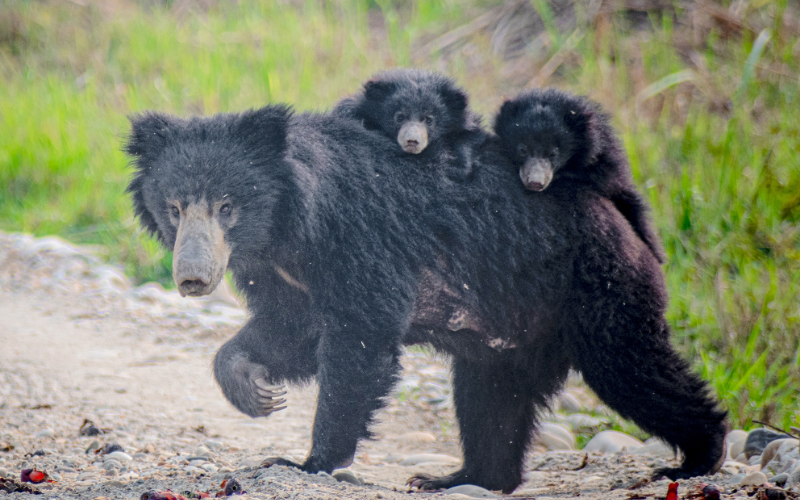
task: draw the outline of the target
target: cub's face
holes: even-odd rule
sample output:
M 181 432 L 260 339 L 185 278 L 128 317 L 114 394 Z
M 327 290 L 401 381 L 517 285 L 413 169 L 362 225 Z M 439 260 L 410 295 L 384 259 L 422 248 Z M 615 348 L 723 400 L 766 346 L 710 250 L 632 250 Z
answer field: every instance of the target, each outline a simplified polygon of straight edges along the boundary
M 284 131 L 280 129 L 281 116 L 276 127 L 263 127 L 264 123 L 276 118 L 269 107 L 259 111 L 185 120 L 158 114 L 148 114 L 132 118 L 132 131 L 125 151 L 133 157 L 136 170 L 128 188 L 140 223 L 168 249 L 173 251 L 173 278 L 182 296 L 200 296 L 210 294 L 221 281 L 232 259 L 246 260 L 248 252 L 263 251 L 268 245 L 281 188 L 275 162 L 279 164 Z M 270 136 L 276 129 L 280 138 Z
M 522 98 L 504 103 L 495 121 L 495 129 L 503 144 L 507 155 L 518 167 L 520 178 L 526 188 L 533 191 L 541 191 L 547 188 L 559 171 L 565 168 L 578 150 L 585 135 L 584 118 L 576 109 L 546 96 L 542 99 Z
M 467 96 L 448 79 L 439 75 L 411 70 L 396 70 L 365 84 L 363 100 L 356 112 L 368 128 L 379 130 L 388 137 L 396 140 L 403 151 L 412 154 L 419 154 L 448 134 L 464 129 L 466 120 Z

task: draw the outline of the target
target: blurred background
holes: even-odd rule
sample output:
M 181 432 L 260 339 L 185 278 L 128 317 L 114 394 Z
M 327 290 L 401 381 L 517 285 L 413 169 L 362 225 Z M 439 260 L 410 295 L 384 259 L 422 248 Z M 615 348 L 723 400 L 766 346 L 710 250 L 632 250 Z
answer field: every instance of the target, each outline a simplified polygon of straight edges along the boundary
M 301 110 L 327 110 L 377 70 L 413 65 L 448 73 L 470 92 L 472 106 L 489 122 L 502 101 L 527 87 L 554 86 L 588 95 L 609 111 L 629 153 L 636 183 L 651 204 L 669 256 L 665 269 L 671 296 L 668 314 L 676 344 L 725 401 L 735 427 L 750 427 L 754 418 L 784 428 L 800 425 L 800 31 L 800 6 L 790 0 L 575 0 L 509 0 L 505 2 L 441 0 L 246 1 L 188 0 L 0 0 L 0 230 L 59 235 L 75 243 L 92 245 L 111 262 L 121 264 L 134 282 L 156 281 L 171 287 L 171 257 L 137 227 L 125 189 L 131 169 L 120 149 L 129 125 L 125 115 L 150 108 L 183 115 L 236 111 L 284 101 Z

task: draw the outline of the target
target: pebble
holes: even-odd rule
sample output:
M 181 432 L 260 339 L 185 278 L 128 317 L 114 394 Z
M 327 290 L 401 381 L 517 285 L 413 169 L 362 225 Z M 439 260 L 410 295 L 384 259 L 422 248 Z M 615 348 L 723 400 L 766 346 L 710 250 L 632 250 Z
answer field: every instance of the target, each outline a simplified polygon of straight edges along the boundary
M 195 451 L 195 455 L 201 456 L 208 457 L 212 456 L 211 450 L 205 446 L 203 445 L 199 445 Z
M 543 422 L 540 426 L 541 431 L 557 437 L 568 444 L 570 449 L 575 449 L 575 439 L 572 433 L 568 429 L 561 425 L 550 422 Z
M 213 474 L 219 471 L 216 465 L 209 463 L 205 463 L 207 464 L 202 465 L 201 468 L 206 471 L 212 474 Z
M 590 415 L 579 413 L 576 413 L 566 416 L 561 420 L 568 425 L 574 430 L 585 428 L 595 428 L 607 422 L 607 420 L 597 418 Z
M 105 456 L 105 460 L 110 460 L 110 459 L 126 461 L 132 461 L 132 457 L 126 453 L 121 451 L 115 451 Z
M 0 468 L 0 478 L 8 478 L 10 477 L 8 471 L 4 468 Z
M 359 486 L 364 485 L 364 481 L 355 475 L 352 471 L 346 470 L 342 470 L 333 473 L 332 475 L 337 481 L 342 482 L 346 482 L 355 485 Z
M 768 429 L 760 428 L 751 431 L 747 437 L 744 448 L 744 453 L 748 459 L 753 456 L 761 454 L 769 443 L 778 439 L 782 439 L 788 437 L 784 434 L 775 432 Z
M 659 439 L 651 438 L 646 441 L 643 446 L 630 452 L 635 455 L 648 455 L 668 459 L 675 458 L 675 451 L 668 445 Z
M 746 477 L 746 473 L 739 473 L 734 475 L 728 480 L 728 484 L 731 485 L 737 485 L 741 484 L 741 481 Z
M 549 450 L 572 450 L 575 448 L 559 437 L 542 430 L 537 435 L 535 439 L 535 443 L 544 446 Z
M 122 464 L 118 461 L 114 459 L 108 459 L 103 463 L 102 468 L 108 471 L 108 470 L 113 469 L 120 469 L 122 468 Z
M 788 479 L 791 477 L 788 473 L 784 472 L 784 473 L 779 474 L 772 477 L 770 482 L 780 487 L 783 487 Z
M 401 440 L 411 442 L 425 443 L 429 443 L 437 441 L 437 438 L 432 434 L 428 432 L 418 431 L 413 431 L 397 436 Z
M 744 486 L 759 486 L 768 481 L 766 475 L 761 472 L 752 472 L 741 479 L 740 484 Z
M 40 437 L 51 438 L 55 436 L 55 433 L 53 429 L 49 428 L 43 430 L 36 434 L 36 437 Z
M 119 480 L 114 480 L 104 483 L 104 486 L 121 488 L 127 486 L 127 483 L 123 481 Z
M 217 452 L 222 450 L 224 446 L 222 442 L 215 440 L 211 439 L 207 439 L 202 443 L 209 449 Z
M 610 430 L 599 432 L 590 440 L 582 450 L 588 452 L 595 451 L 611 453 L 615 453 L 626 449 L 630 452 L 642 447 L 645 444 L 633 437 L 621 432 Z
M 559 406 L 559 410 L 566 413 L 578 413 L 581 409 L 581 405 L 577 398 L 568 392 L 563 392 L 558 396 Z
M 413 466 L 425 463 L 436 463 L 457 464 L 461 462 L 460 460 L 454 457 L 445 454 L 423 453 L 412 455 L 400 461 L 399 464 L 405 466 Z
M 726 435 L 727 455 L 727 459 L 734 459 L 744 451 L 744 447 L 748 434 L 747 432 L 738 429 L 730 432 Z
M 791 470 L 800 458 L 800 440 L 796 439 L 783 439 L 773 441 L 766 446 L 760 462 L 762 469 L 767 469 L 777 474 Z
M 466 496 L 472 498 L 497 498 L 499 497 L 488 490 L 478 486 L 469 484 L 463 484 L 448 489 L 443 492 L 446 494 L 453 495 L 457 494 Z
M 96 450 L 100 449 L 100 442 L 97 440 L 93 440 L 86 449 L 84 453 L 89 454 L 93 453 Z
M 96 480 L 100 477 L 97 473 L 92 471 L 93 472 L 85 472 L 78 475 L 76 479 L 77 481 L 92 480 Z

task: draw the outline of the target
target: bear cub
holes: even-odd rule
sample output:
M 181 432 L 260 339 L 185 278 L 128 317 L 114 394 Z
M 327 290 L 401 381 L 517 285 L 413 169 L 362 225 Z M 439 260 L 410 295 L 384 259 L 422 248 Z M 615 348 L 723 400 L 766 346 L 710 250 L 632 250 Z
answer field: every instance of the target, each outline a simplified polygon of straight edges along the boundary
M 613 203 L 660 263 L 664 263 L 665 255 L 661 242 L 649 219 L 649 208 L 635 187 L 627 157 L 606 115 L 598 104 L 586 98 L 555 89 L 536 89 L 524 92 L 503 104 L 495 120 L 494 128 L 512 162 L 519 167 L 519 175 L 526 188 L 532 191 L 543 191 L 553 182 L 558 182 L 562 179 L 587 184 Z
M 480 119 L 469 111 L 467 94 L 451 79 L 441 74 L 415 69 L 396 69 L 379 73 L 364 84 L 361 92 L 340 101 L 333 110 L 334 115 L 360 120 L 366 129 L 378 131 L 398 143 L 403 152 L 417 155 L 432 150 L 442 153 L 441 148 L 467 149 L 459 144 L 471 134 L 480 130 Z M 456 163 L 466 161 L 460 154 Z

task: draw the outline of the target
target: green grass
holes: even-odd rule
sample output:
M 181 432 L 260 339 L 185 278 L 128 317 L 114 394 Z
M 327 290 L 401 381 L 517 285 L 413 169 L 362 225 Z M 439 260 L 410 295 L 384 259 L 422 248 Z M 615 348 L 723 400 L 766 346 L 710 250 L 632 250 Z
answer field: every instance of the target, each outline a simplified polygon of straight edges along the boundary
M 489 32 L 479 30 L 444 52 L 420 55 L 418 47 L 490 10 L 492 3 L 418 0 L 254 2 L 218 3 L 203 11 L 186 9 L 187 2 L 32 2 L 8 0 L 0 4 L 0 229 L 59 235 L 78 243 L 102 244 L 110 260 L 123 263 L 136 283 L 155 279 L 169 286 L 171 257 L 137 228 L 124 190 L 130 170 L 120 147 L 127 131 L 126 115 L 149 108 L 185 115 L 241 110 L 273 102 L 288 102 L 303 110 L 328 108 L 379 69 L 411 63 L 448 72 L 467 88 L 476 109 L 489 117 L 506 96 L 515 94 L 552 59 L 550 74 L 540 75 L 545 83 L 591 95 L 611 112 L 631 158 L 635 180 L 651 203 L 670 258 L 665 268 L 672 300 L 668 313 L 676 344 L 724 399 L 736 426 L 749 426 L 754 418 L 781 426 L 800 425 L 800 242 L 800 37 L 786 12 L 788 2 L 744 2 L 744 30 L 713 22 L 687 27 L 682 6 L 672 16 L 650 11 L 634 26 L 624 11 L 593 17 L 579 9 L 578 18 L 591 20 L 570 33 L 560 33 L 554 12 L 545 1 L 532 1 L 532 7 L 545 21 L 545 50 L 508 61 L 494 53 Z

